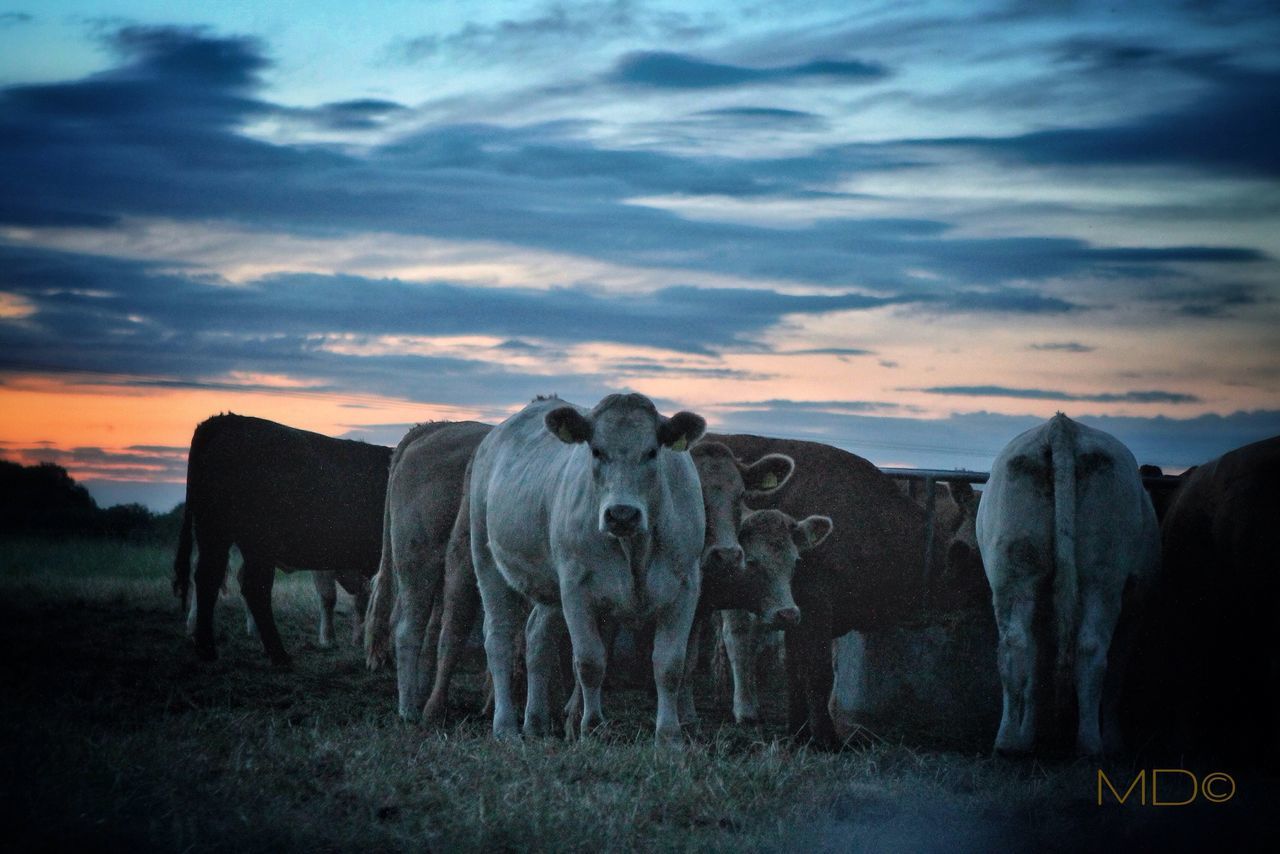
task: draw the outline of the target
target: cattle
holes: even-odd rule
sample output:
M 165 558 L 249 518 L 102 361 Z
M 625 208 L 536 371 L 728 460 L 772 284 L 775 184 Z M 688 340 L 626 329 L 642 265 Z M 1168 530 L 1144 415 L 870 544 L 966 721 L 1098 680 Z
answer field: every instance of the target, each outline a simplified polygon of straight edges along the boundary
M 230 547 L 237 546 L 243 558 L 241 591 L 270 660 L 283 667 L 291 661 L 281 642 L 270 604 L 275 569 L 333 571 L 347 589 L 358 592 L 356 611 L 363 614 L 363 590 L 379 564 L 382 513 L 391 449 L 358 441 L 336 439 L 257 418 L 228 414 L 211 417 L 196 427 L 189 452 L 185 510 L 174 569 L 174 589 L 185 605 L 189 591 L 192 544 L 197 547 L 195 648 L 200 658 L 212 661 L 216 656 L 213 629 L 214 604 L 225 577 Z
M 397 629 L 396 638 L 421 636 L 422 615 L 434 595 L 439 603 L 427 628 L 424 649 L 397 650 L 397 662 L 408 658 L 418 663 L 402 684 L 417 687 L 400 693 L 400 715 L 415 720 L 421 707 L 426 723 L 443 721 L 451 678 L 480 602 L 470 555 L 469 501 L 463 501 L 455 512 L 449 509 L 445 496 L 466 494 L 468 487 L 457 463 L 470 455 L 490 428 L 482 425 L 460 429 L 419 428 L 405 437 L 393 457 L 387 500 L 382 569 L 376 578 L 365 643 L 371 670 L 389 657 L 391 603 L 406 593 L 418 599 L 414 609 L 397 607 L 397 626 L 406 622 L 408 613 L 419 614 L 413 628 L 404 633 Z M 748 497 L 761 497 L 784 484 L 795 466 L 785 455 L 767 455 L 749 465 L 738 460 L 722 445 L 702 442 L 689 452 L 698 471 L 706 524 L 702 555 L 703 584 L 698 613 L 730 604 L 749 608 L 775 623 L 790 618 L 789 566 L 784 575 L 758 564 L 748 567 L 737 533 Z M 418 698 L 419 681 L 436 664 L 433 688 L 423 708 Z M 688 723 L 694 710 L 687 681 L 680 700 L 682 722 Z M 440 536 L 452 524 L 447 546 L 440 545 Z M 443 593 L 436 590 L 443 566 Z M 439 637 L 433 662 L 430 644 Z
M 994 747 L 1001 754 L 1029 754 L 1055 733 L 1053 711 L 1066 722 L 1073 702 L 1076 710 L 1075 747 L 1079 754 L 1094 756 L 1120 749 L 1118 707 L 1121 678 L 1143 594 L 1158 569 L 1160 545 L 1154 510 L 1131 452 L 1110 434 L 1082 425 L 1061 414 L 1015 438 L 997 455 L 977 514 L 977 538 L 990 585 L 998 635 L 997 663 L 1003 690 L 1002 716 Z
M 795 625 L 803 617 L 790 592 L 797 554 L 820 543 L 831 530 L 831 520 L 815 515 L 798 522 L 776 511 L 745 511 L 745 500 L 763 498 L 782 486 L 794 471 L 794 461 L 782 454 L 766 454 L 751 465 L 744 464 L 723 444 L 703 441 L 690 451 L 699 475 L 707 522 L 702 564 L 702 586 L 686 650 L 686 671 L 680 694 L 679 715 L 682 726 L 696 723 L 692 678 L 702 634 L 714 612 L 746 613 L 766 630 Z M 566 730 L 574 732 L 574 713 L 581 708 L 581 693 L 576 688 L 566 708 Z
M 785 631 L 790 727 L 797 739 L 825 749 L 839 746 L 828 706 L 833 682 L 831 640 L 852 631 L 867 632 L 892 628 L 921 613 L 925 605 L 924 547 L 924 513 L 868 460 L 821 443 L 746 435 L 708 434 L 707 440 L 723 443 L 742 459 L 780 452 L 795 460 L 796 472 L 787 484 L 757 504 L 763 509 L 777 509 L 796 519 L 818 514 L 831 518 L 834 529 L 824 542 L 801 555 L 792 585 L 794 599 L 802 614 L 799 624 Z M 936 541 L 939 554 L 945 545 Z
M 428 630 L 429 616 L 442 579 L 463 493 L 465 471 L 474 451 L 492 427 L 475 421 L 422 423 L 408 432 L 392 454 L 383 515 L 381 561 L 375 582 L 365 640 L 366 656 L 370 669 L 375 669 L 388 658 L 393 629 L 400 717 L 415 721 L 422 708 L 423 683 L 432 670 L 435 639 Z M 465 565 L 470 570 L 469 553 Z
M 1126 711 L 1132 711 L 1131 732 L 1153 748 L 1175 756 L 1227 762 L 1232 767 L 1280 767 L 1280 646 L 1274 636 L 1280 615 L 1280 574 L 1276 569 L 1280 546 L 1280 440 L 1278 436 L 1236 449 L 1184 473 L 1170 498 L 1162 527 L 1163 569 L 1153 589 L 1135 659 L 1134 690 L 1126 696 Z
M 549 733 L 553 724 L 548 692 L 558 659 L 554 636 L 563 619 L 572 643 L 574 671 L 583 693 L 582 732 L 587 733 L 603 723 L 600 696 L 606 660 L 598 623 L 602 616 L 646 618 L 654 624 L 653 666 L 658 698 L 655 733 L 659 742 L 674 743 L 681 738 L 677 705 L 686 649 L 700 585 L 705 516 L 697 472 L 686 450 L 705 431 L 705 420 L 689 411 L 663 418 L 648 398 L 637 394 L 612 394 L 589 410 L 552 398 L 538 399 L 488 433 L 474 455 L 469 494 L 472 557 L 485 615 L 485 649 L 495 694 L 493 733 L 501 739 L 520 732 L 512 699 L 512 643 L 528 601 L 534 606 L 526 627 L 527 694 L 524 732 L 533 735 Z

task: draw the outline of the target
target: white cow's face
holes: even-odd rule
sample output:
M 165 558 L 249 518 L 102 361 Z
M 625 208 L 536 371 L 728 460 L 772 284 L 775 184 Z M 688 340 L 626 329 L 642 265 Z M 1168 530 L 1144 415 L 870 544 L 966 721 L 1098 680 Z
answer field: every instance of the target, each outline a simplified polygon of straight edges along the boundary
M 586 445 L 591 455 L 590 472 L 597 501 L 596 516 L 599 531 L 621 539 L 646 534 L 649 530 L 651 509 L 659 494 L 660 454 L 666 452 L 682 452 L 703 433 L 705 422 L 698 416 L 683 411 L 670 419 L 661 417 L 647 398 L 635 394 L 607 396 L 587 417 L 571 406 L 557 408 L 546 415 L 547 428 L 565 443 Z
M 799 522 L 779 511 L 770 509 L 750 513 L 744 518 L 739 534 L 739 540 L 746 556 L 746 586 L 749 592 L 752 610 L 762 618 L 766 628 L 780 629 L 795 626 L 800 622 L 801 614 L 793 599 L 791 585 L 800 553 L 815 547 L 826 539 L 833 527 L 831 519 L 823 516 L 811 516 Z

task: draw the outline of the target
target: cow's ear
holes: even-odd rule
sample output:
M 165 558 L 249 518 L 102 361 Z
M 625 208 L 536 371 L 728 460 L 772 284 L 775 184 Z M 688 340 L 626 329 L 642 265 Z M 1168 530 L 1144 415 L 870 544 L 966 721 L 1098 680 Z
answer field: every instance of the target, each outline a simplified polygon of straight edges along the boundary
M 574 444 L 588 441 L 592 434 L 592 427 L 590 421 L 585 417 L 573 406 L 561 406 L 547 413 L 544 420 L 547 429 L 560 440 L 568 444 Z
M 660 443 L 674 451 L 687 451 L 689 447 L 701 437 L 706 427 L 705 419 L 691 412 L 682 411 L 669 418 L 663 419 L 658 429 L 658 438 Z
M 792 539 L 798 550 L 802 552 L 815 547 L 823 542 L 833 530 L 833 522 L 829 517 L 813 515 L 795 524 L 792 530 Z
M 749 497 L 762 497 L 782 487 L 791 477 L 795 468 L 794 460 L 790 457 L 782 454 L 768 454 L 750 465 L 743 464 L 735 459 Z

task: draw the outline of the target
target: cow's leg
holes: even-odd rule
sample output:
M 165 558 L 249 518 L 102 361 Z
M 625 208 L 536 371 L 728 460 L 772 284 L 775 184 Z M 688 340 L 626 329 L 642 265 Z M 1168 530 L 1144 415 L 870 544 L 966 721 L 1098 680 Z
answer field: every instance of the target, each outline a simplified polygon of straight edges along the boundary
M 355 591 L 350 591 L 353 597 L 352 628 L 351 641 L 354 646 L 360 647 L 363 643 L 364 625 L 369 605 L 371 580 L 362 576 L 355 586 Z
M 1037 732 L 1037 697 L 1036 680 L 1037 646 L 1032 630 L 1034 600 L 1029 594 L 1007 596 L 998 591 L 995 595 L 995 608 L 999 638 L 997 657 L 1003 692 L 1001 720 L 994 747 L 998 753 L 1013 754 L 1027 754 L 1034 748 Z
M 832 656 L 835 669 L 835 679 L 830 703 L 832 716 L 837 725 L 837 731 L 842 737 L 856 729 L 859 720 L 867 711 L 867 693 L 866 638 L 861 632 L 851 631 L 833 642 Z
M 286 668 L 292 661 L 284 648 L 273 615 L 271 597 L 274 582 L 275 570 L 273 564 L 245 553 L 242 577 L 242 594 L 259 632 L 266 653 L 274 665 Z
M 330 648 L 334 642 L 334 612 L 337 600 L 337 585 L 335 573 L 322 571 L 312 572 L 312 580 L 320 602 L 318 641 L 318 646 L 322 648 Z
M 421 688 L 426 675 L 421 671 L 423 650 L 426 643 L 426 631 L 432 603 L 428 592 L 416 588 L 406 576 L 406 570 L 401 569 L 394 575 L 401 587 L 398 593 L 394 637 L 395 641 L 399 714 L 405 721 L 417 721 L 421 707 Z
M 656 616 L 654 628 L 654 640 L 652 658 L 654 678 L 657 692 L 656 738 L 659 743 L 682 743 L 678 703 L 685 667 L 685 658 L 696 607 L 697 598 L 696 591 L 689 591 Z
M 477 530 L 473 519 L 472 542 L 472 556 L 484 611 L 485 650 L 494 692 L 494 712 L 492 730 L 496 738 L 516 738 L 519 732 L 518 719 L 512 697 L 513 654 L 514 640 L 520 629 L 524 611 L 522 598 L 506 584 L 487 548 L 487 534 Z
M 736 723 L 746 725 L 759 723 L 760 719 L 757 686 L 757 676 L 759 649 L 759 631 L 756 617 L 748 611 L 742 610 L 723 611 L 722 631 L 726 654 L 731 667 L 733 682 L 733 712 Z
M 554 733 L 551 691 L 551 681 L 557 677 L 559 639 L 564 633 L 564 621 L 560 608 L 543 604 L 536 604 L 530 613 L 526 625 L 526 639 L 525 652 L 527 687 L 524 732 L 526 736 L 546 736 Z
M 562 585 L 562 608 L 572 643 L 574 664 L 578 685 L 582 695 L 582 714 L 580 732 L 584 737 L 605 723 L 601 708 L 601 691 L 606 665 L 605 645 L 600 633 L 596 615 L 591 611 L 582 590 L 568 590 Z
M 806 615 L 801 626 L 788 630 L 797 635 L 796 646 L 800 656 L 799 666 L 808 718 L 811 742 L 817 747 L 823 749 L 835 749 L 839 744 L 829 710 L 829 704 L 834 678 L 831 660 L 830 613 L 828 606 L 825 619 L 821 619 L 820 608 L 802 612 Z
M 679 721 L 682 726 L 693 727 L 698 723 L 692 686 L 694 674 L 698 661 L 698 654 L 703 630 L 708 620 L 708 613 L 695 617 L 688 636 L 685 655 L 685 662 L 678 703 Z
M 450 682 L 480 607 L 480 595 L 468 553 L 465 560 L 465 566 L 455 567 L 449 564 L 446 569 L 436 661 L 437 665 L 431 694 L 424 708 L 424 722 L 438 724 L 443 721 L 447 705 Z
M 1076 639 L 1076 690 L 1078 706 L 1077 752 L 1087 756 L 1100 756 L 1103 752 L 1102 724 L 1100 719 L 1104 685 L 1107 679 L 1107 664 L 1108 654 L 1119 615 L 1119 601 L 1103 595 L 1101 590 L 1085 590 L 1081 605 L 1081 616 Z
M 226 574 L 230 547 L 229 543 L 201 541 L 197 542 L 199 554 L 195 571 L 196 609 L 194 640 L 198 657 L 211 662 L 216 658 L 213 627 L 214 608 Z
M 255 639 L 261 639 L 251 611 L 245 600 L 244 617 L 245 634 L 247 638 Z M 237 585 L 242 594 L 242 602 L 246 581 L 246 572 L 243 561 L 236 574 Z
M 811 737 L 805 695 L 805 689 L 800 665 L 801 651 L 794 632 L 784 632 L 785 661 L 788 697 L 788 729 L 799 744 L 807 743 Z

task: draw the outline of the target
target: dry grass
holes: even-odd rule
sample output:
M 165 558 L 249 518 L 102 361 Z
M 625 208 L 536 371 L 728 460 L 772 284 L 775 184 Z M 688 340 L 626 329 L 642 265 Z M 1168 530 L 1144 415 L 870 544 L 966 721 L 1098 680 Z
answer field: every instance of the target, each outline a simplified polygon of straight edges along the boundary
M 394 715 L 394 676 L 367 673 L 354 646 L 322 651 L 313 645 L 315 600 L 305 575 L 279 579 L 275 602 L 285 641 L 298 663 L 293 671 L 272 670 L 255 639 L 244 637 L 240 604 L 232 597 L 220 607 L 219 662 L 197 663 L 168 587 L 169 552 L 141 547 L 31 541 L 0 543 L 0 638 L 3 642 L 0 788 L 8 843 L 18 849 L 308 851 L 455 850 L 804 850 L 1065 850 L 1155 843 L 1183 851 L 1211 841 L 1219 849 L 1271 830 L 1269 812 L 1252 811 L 1275 797 L 1276 784 L 1261 782 L 1221 808 L 1176 810 L 1095 805 L 1096 767 L 1087 763 L 1046 765 L 915 749 L 889 740 L 869 749 L 828 756 L 791 746 L 778 718 L 758 731 L 733 727 L 703 692 L 704 725 L 682 752 L 653 747 L 652 702 L 642 690 L 611 692 L 605 699 L 612 726 L 603 738 L 572 743 L 556 740 L 496 743 L 483 722 L 466 715 L 479 701 L 479 679 L 462 678 L 449 728 L 433 732 L 402 724 Z M 340 621 L 351 604 L 341 599 Z

